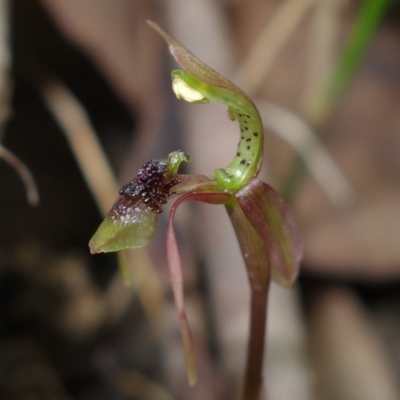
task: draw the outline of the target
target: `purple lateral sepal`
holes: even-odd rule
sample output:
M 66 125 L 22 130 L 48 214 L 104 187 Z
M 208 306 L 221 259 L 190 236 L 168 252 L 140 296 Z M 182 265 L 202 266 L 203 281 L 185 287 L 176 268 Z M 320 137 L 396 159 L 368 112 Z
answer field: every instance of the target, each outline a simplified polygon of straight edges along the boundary
M 256 178 L 253 178 L 249 183 L 236 193 L 236 197 L 244 214 L 261 237 L 262 241 L 271 271 L 273 280 L 283 286 L 288 287 L 292 286 L 298 274 L 300 262 L 303 252 L 303 247 L 299 232 L 292 212 L 282 198 L 272 187 Z

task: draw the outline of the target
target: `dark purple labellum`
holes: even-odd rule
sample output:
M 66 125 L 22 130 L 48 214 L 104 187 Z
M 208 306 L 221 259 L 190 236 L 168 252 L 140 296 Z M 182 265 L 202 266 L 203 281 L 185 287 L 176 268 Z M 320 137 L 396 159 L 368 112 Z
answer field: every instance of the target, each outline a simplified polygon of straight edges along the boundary
M 162 212 L 162 205 L 166 203 L 168 198 L 173 194 L 170 189 L 181 181 L 176 178 L 172 178 L 168 176 L 168 163 L 164 160 L 151 160 L 141 166 L 135 178 L 123 187 L 119 192 L 120 195 L 133 198 L 137 197 L 141 197 L 144 204 L 146 204 L 150 211 Z

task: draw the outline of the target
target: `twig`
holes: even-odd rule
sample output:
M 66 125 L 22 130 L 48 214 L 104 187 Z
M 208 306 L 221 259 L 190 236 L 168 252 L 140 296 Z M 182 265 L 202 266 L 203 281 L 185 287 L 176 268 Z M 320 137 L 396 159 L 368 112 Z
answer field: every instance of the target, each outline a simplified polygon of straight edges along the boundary
M 325 288 L 321 288 L 308 298 L 309 307 L 307 311 L 308 322 L 309 350 L 314 364 L 317 386 L 317 396 L 322 399 L 339 400 L 343 399 L 384 400 L 398 400 L 398 374 L 394 368 L 392 357 L 380 336 L 387 328 L 385 324 L 379 324 L 379 319 L 375 317 L 371 318 L 372 311 L 368 312 L 352 288 L 331 285 Z M 391 315 L 385 310 L 384 316 Z
M 332 205 L 341 210 L 349 209 L 356 202 L 356 194 L 352 186 L 323 145 L 318 136 L 306 122 L 294 114 L 284 108 L 274 104 L 265 102 L 256 102 L 264 123 L 265 128 L 273 131 L 276 135 L 284 140 L 294 149 L 318 184 Z
M 154 381 L 151 380 L 142 374 L 136 371 L 132 370 L 125 370 L 118 373 L 117 378 L 117 383 L 119 388 L 121 392 L 130 397 L 135 398 L 142 400 L 174 400 L 175 398 L 162 386 Z
M 39 204 L 39 195 L 35 181 L 33 176 L 26 165 L 15 155 L 11 151 L 6 148 L 0 143 L 0 157 L 5 161 L 11 166 L 13 167 L 20 177 L 25 187 L 28 202 L 31 206 L 35 206 Z
M 85 111 L 78 101 L 68 89 L 60 83 L 55 81 L 50 81 L 45 86 L 42 93 L 48 107 L 63 131 L 70 144 L 72 150 L 88 185 L 99 208 L 103 215 L 107 213 L 114 202 L 119 189 L 119 186 L 96 135 L 91 126 Z
M 10 55 L 8 35 L 9 35 L 9 19 L 8 0 L 0 0 L 0 142 L 3 134 L 3 126 L 10 113 L 10 108 L 9 104 L 11 88 L 10 71 Z
M 99 209 L 103 215 L 107 214 L 115 200 L 118 193 L 119 186 L 100 143 L 91 125 L 84 109 L 70 91 L 60 82 L 52 79 L 43 87 L 42 94 L 47 106 L 62 129 L 69 143 L 81 170 L 97 204 Z M 147 253 L 144 249 L 134 249 L 134 261 L 130 251 L 123 252 L 120 264 L 124 277 L 135 277 L 134 282 L 131 278 L 129 283 L 134 285 L 145 310 L 155 330 L 159 331 L 159 314 L 164 302 L 162 285 Z M 127 283 L 127 279 L 123 279 L 118 273 L 105 292 L 104 297 L 111 318 L 110 322 L 115 322 L 127 309 L 134 294 L 132 290 L 124 290 L 124 282 Z
M 306 116 L 312 118 L 313 112 L 316 107 L 317 94 L 326 83 L 331 74 L 335 59 L 335 45 L 339 31 L 339 15 L 344 5 L 344 0 L 319 0 L 316 5 L 311 32 L 308 75 L 305 90 L 305 98 L 304 102 L 305 106 Z
M 312 113 L 309 117 L 312 125 L 315 129 L 319 129 L 325 122 L 332 111 L 337 101 L 347 88 L 355 74 L 364 56 L 370 42 L 390 3 L 390 0 L 366 0 L 361 8 L 352 28 L 348 41 L 336 66 L 329 80 L 316 95 L 316 100 L 311 103 L 317 106 L 312 108 Z M 298 156 L 295 160 L 285 181 L 282 192 L 287 201 L 291 202 L 304 176 L 305 170 L 305 166 L 303 160 Z
M 308 9 L 313 4 L 315 0 L 288 0 L 283 2 L 260 34 L 242 63 L 237 72 L 235 80 L 241 86 L 250 94 L 255 92 L 265 77 L 269 70 L 278 53 L 300 23 Z

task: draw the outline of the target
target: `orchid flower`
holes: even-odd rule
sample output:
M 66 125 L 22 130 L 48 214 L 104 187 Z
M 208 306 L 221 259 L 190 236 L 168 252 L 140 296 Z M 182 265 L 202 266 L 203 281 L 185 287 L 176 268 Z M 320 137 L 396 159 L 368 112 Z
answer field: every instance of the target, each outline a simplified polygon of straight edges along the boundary
M 197 377 L 193 344 L 186 316 L 184 304 L 183 269 L 173 225 L 174 215 L 179 205 L 186 201 L 193 200 L 213 204 L 224 205 L 232 222 L 246 266 L 252 294 L 250 337 L 243 399 L 258 399 L 260 393 L 266 317 L 267 297 L 271 278 L 285 287 L 291 287 L 297 275 L 302 252 L 302 246 L 292 212 L 274 189 L 257 178 L 262 163 L 263 145 L 263 127 L 258 111 L 251 99 L 238 87 L 198 59 L 181 44 L 152 21 L 147 22 L 165 39 L 174 58 L 182 69 L 172 72 L 173 89 L 177 97 L 189 102 L 200 103 L 218 102 L 228 106 L 228 116 L 240 124 L 240 139 L 237 151 L 230 165 L 224 169 L 217 169 L 211 177 L 204 175 L 184 175 L 177 173 L 181 163 L 190 161 L 190 157 L 182 151 L 173 152 L 165 159 L 147 161 L 138 172 L 135 178 L 120 190 L 121 195 L 92 238 L 89 245 L 91 253 L 110 252 L 145 246 L 152 238 L 155 232 L 158 216 L 167 200 L 175 200 L 170 210 L 166 241 L 168 268 L 173 295 L 178 314 L 186 361 L 189 384 L 195 384 Z

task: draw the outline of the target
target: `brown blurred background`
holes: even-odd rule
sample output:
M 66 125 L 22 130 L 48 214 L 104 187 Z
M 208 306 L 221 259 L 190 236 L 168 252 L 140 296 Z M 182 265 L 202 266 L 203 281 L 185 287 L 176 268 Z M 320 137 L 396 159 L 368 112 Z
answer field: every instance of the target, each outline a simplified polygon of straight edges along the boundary
M 146 24 L 146 18 L 156 21 L 204 61 L 234 81 L 257 101 L 266 129 L 264 179 L 283 193 L 294 209 L 306 247 L 299 283 L 291 292 L 272 286 L 268 321 L 269 327 L 264 376 L 269 400 L 384 400 L 400 399 L 400 6 L 393 0 L 377 20 L 354 75 L 343 92 L 324 108 L 323 96 L 367 1 L 345 0 L 83 0 L 0 0 L 0 400 L 136 400 L 227 400 L 238 398 L 244 366 L 248 324 L 249 290 L 245 270 L 230 223 L 222 207 L 189 203 L 179 211 L 176 223 L 185 266 L 188 315 L 194 335 L 199 366 L 199 383 L 193 390 L 187 386 L 180 338 L 166 273 L 164 237 L 167 211 L 161 215 L 157 235 L 149 247 L 129 253 L 132 287 L 124 285 L 115 255 L 89 255 L 88 241 L 117 196 L 118 188 L 132 178 L 141 164 L 151 158 L 161 158 L 180 148 L 193 156 L 185 172 L 211 174 L 214 169 L 228 164 L 236 146 L 237 134 L 222 106 L 190 105 L 176 100 L 170 89 L 170 70 L 177 68 L 160 38 Z M 32 176 L 41 200 L 37 206 L 29 206 L 36 201 Z M 295 175 L 305 165 L 304 176 Z

